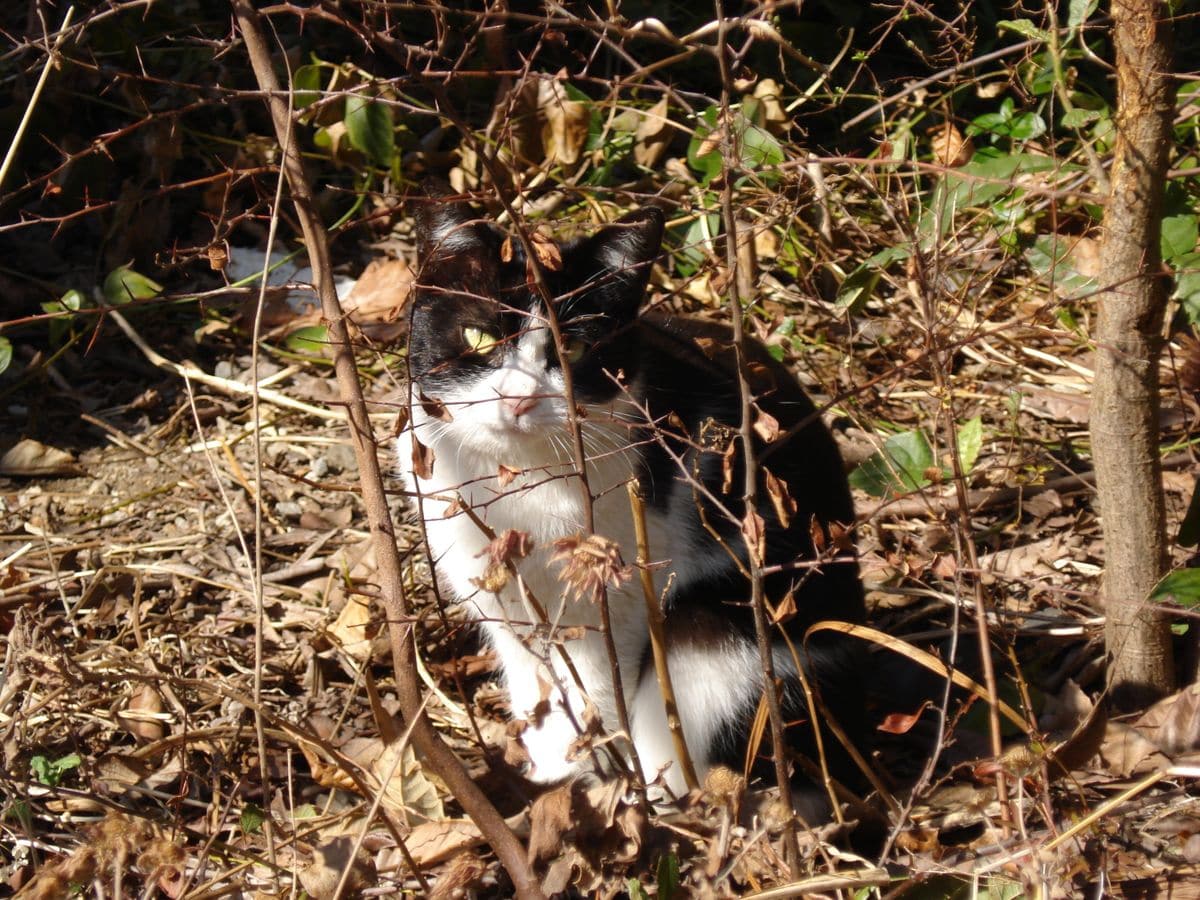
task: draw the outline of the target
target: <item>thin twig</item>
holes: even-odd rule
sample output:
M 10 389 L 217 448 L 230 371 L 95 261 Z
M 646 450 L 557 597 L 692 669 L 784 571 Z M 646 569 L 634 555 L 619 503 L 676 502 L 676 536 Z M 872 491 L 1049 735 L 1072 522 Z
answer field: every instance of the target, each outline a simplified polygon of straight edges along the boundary
M 258 84 L 269 96 L 267 101 L 279 143 L 285 148 L 282 163 L 309 254 L 315 283 L 329 329 L 330 345 L 340 391 L 345 401 L 367 510 L 377 554 L 381 593 L 386 608 L 397 688 L 406 721 L 412 724 L 413 742 L 486 837 L 511 878 L 518 897 L 541 899 L 544 895 L 526 857 L 524 848 L 486 795 L 475 784 L 461 762 L 431 726 L 422 709 L 422 695 L 412 659 L 413 647 L 402 569 L 366 404 L 358 379 L 348 326 L 333 284 L 327 237 L 316 210 L 304 163 L 290 135 L 295 131 L 290 109 L 282 97 L 256 10 L 248 0 L 234 0 L 233 7 Z
M 745 523 L 757 519 L 757 483 L 759 475 L 754 443 L 752 394 L 747 374 L 747 362 L 742 318 L 744 314 L 738 281 L 738 225 L 733 202 L 734 163 L 740 156 L 735 129 L 727 127 L 722 149 L 724 181 L 721 202 L 726 234 L 726 261 L 730 274 L 728 281 L 730 313 L 740 402 L 740 441 L 743 465 L 743 521 L 741 525 L 750 575 L 751 601 L 758 651 L 763 672 L 763 688 L 771 730 L 775 771 L 780 798 L 786 816 L 783 832 L 785 854 L 793 880 L 800 877 L 800 856 L 786 750 L 786 733 L 776 678 L 770 629 L 767 618 L 760 548 L 748 532 Z M 727 54 L 727 35 L 722 0 L 713 0 L 718 21 L 717 57 L 721 73 L 721 120 L 728 122 L 732 79 Z

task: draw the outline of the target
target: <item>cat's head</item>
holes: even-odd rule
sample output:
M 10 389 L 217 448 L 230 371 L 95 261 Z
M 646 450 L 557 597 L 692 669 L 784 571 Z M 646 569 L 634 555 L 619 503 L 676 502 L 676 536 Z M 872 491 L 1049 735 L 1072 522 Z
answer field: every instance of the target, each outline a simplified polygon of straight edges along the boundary
M 409 366 L 418 392 L 445 405 L 457 440 L 494 444 L 546 440 L 548 430 L 560 433 L 566 414 L 562 365 L 570 366 L 576 402 L 585 407 L 606 404 L 621 390 L 614 376 L 634 377 L 638 354 L 632 326 L 642 301 L 651 265 L 659 252 L 664 222 L 662 212 L 651 207 L 632 213 L 587 237 L 552 246 L 539 236 L 537 247 L 547 290 L 566 345 L 561 360 L 548 327 L 545 298 L 533 280 L 522 244 L 464 203 L 433 199 L 422 203 L 417 212 L 419 271 L 410 336 Z

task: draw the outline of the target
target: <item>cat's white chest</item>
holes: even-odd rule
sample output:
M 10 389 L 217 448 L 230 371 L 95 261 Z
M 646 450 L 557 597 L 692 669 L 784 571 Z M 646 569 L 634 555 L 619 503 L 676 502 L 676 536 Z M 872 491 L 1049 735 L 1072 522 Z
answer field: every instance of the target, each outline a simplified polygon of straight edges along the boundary
M 459 600 L 468 601 L 483 620 L 506 615 L 518 623 L 529 610 L 518 585 L 510 585 L 497 596 L 491 596 L 479 586 L 493 560 L 489 548 L 493 536 L 510 530 L 525 534 L 531 551 L 526 558 L 512 557 L 526 589 L 552 620 L 564 625 L 597 625 L 598 616 L 594 603 L 582 601 L 565 602 L 558 564 L 551 561 L 557 540 L 586 533 L 588 524 L 583 489 L 572 464 L 506 466 L 503 475 L 497 463 L 466 451 L 442 448 L 429 478 L 418 478 L 411 466 L 410 437 L 406 433 L 398 443 L 407 488 L 419 495 L 428 541 L 438 574 Z M 615 453 L 610 459 L 589 463 L 588 470 L 595 532 L 616 542 L 626 563 L 632 562 L 636 553 L 631 516 L 622 484 L 634 476 L 627 457 Z

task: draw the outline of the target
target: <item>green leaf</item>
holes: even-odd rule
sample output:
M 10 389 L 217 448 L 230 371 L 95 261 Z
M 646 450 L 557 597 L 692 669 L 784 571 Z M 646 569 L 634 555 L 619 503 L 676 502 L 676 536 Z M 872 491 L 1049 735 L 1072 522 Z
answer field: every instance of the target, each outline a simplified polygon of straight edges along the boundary
M 639 880 L 635 878 L 630 878 L 627 882 L 627 890 L 630 900 L 650 900 L 649 894 L 642 886 Z
M 834 303 L 835 308 L 853 315 L 859 313 L 870 298 L 881 276 L 879 269 L 864 262 L 848 275 L 839 287 Z
M 1171 260 L 1191 253 L 1196 250 L 1196 244 L 1198 236 L 1198 228 L 1197 217 L 1193 214 L 1184 214 L 1165 217 L 1162 223 L 1161 248 L 1162 255 L 1165 260 Z
M 1200 544 L 1200 477 L 1198 477 L 1184 518 L 1180 526 L 1178 535 L 1176 539 L 1177 544 L 1184 547 L 1191 547 Z
M 59 784 L 63 775 L 79 766 L 82 762 L 82 758 L 78 754 L 72 753 L 52 761 L 41 755 L 34 756 L 30 761 L 30 767 L 36 779 L 42 784 L 53 787 Z
M 1069 31 L 1066 43 L 1072 43 L 1078 30 L 1082 26 L 1097 8 L 1099 0 L 1069 0 L 1068 23 Z
M 1099 110 L 1086 109 L 1075 107 L 1063 115 L 1060 121 L 1061 125 L 1065 128 L 1078 129 L 1084 127 L 1094 121 L 1096 121 L 1102 116 Z
M 328 335 L 326 326 L 315 325 L 301 328 L 288 335 L 285 341 L 286 348 L 294 352 L 320 355 L 326 349 L 329 343 Z
M 1032 112 L 1028 112 L 1014 118 L 1009 133 L 1013 140 L 1026 141 L 1031 140 L 1045 133 L 1046 129 L 1046 123 L 1040 115 Z
M 1185 568 L 1169 573 L 1152 590 L 1149 598 L 1150 602 L 1163 603 L 1174 602 L 1187 610 L 1200 606 L 1200 568 Z
M 164 289 L 158 283 L 126 266 L 122 266 L 109 273 L 102 286 L 102 293 L 110 305 L 122 305 L 131 301 L 148 299 L 158 295 Z
M 267 818 L 263 809 L 255 804 L 251 803 L 247 803 L 242 812 L 240 818 L 240 825 L 244 833 L 249 834 L 256 834 L 260 832 Z
M 323 76 L 321 64 L 307 64 L 296 69 L 293 75 L 293 108 L 302 109 L 314 103 L 319 99 Z
M 1045 284 L 1074 295 L 1084 294 L 1096 288 L 1096 279 L 1079 273 L 1076 268 L 1071 253 L 1076 239 L 1055 234 L 1038 236 L 1030 247 L 1025 250 L 1024 256 L 1031 269 L 1038 275 Z
M 982 447 L 983 434 L 981 417 L 975 417 L 960 427 L 957 433 L 957 438 L 959 461 L 961 472 L 965 475 L 971 471 L 977 459 Z
M 85 296 L 82 292 L 76 289 L 70 289 L 64 293 L 58 302 L 61 304 L 62 308 L 73 311 L 77 311 L 89 305 Z
M 996 22 L 997 31 L 1013 31 L 1029 39 L 1036 40 L 1047 43 L 1052 39 L 1049 32 L 1036 26 L 1031 20 L 1007 20 Z
M 352 94 L 347 98 L 344 121 L 351 146 L 380 166 L 390 166 L 395 150 L 395 140 L 391 108 L 373 98 L 358 94 Z
M 674 852 L 668 852 L 659 859 L 656 871 L 656 879 L 657 895 L 660 900 L 673 900 L 678 894 L 680 881 L 679 862 Z
M 885 442 L 883 449 L 866 460 L 849 477 L 850 484 L 877 498 L 885 495 L 906 493 L 929 484 L 927 472 L 934 467 L 934 457 L 932 448 L 924 432 L 917 430 L 894 435 Z
M 1191 253 L 1172 258 L 1170 262 L 1176 273 L 1176 285 L 1171 297 L 1178 301 L 1191 323 L 1196 324 L 1200 321 L 1200 253 Z
M 11 364 L 13 353 L 13 348 L 10 340 L 4 336 L 0 336 L 0 374 L 7 370 Z

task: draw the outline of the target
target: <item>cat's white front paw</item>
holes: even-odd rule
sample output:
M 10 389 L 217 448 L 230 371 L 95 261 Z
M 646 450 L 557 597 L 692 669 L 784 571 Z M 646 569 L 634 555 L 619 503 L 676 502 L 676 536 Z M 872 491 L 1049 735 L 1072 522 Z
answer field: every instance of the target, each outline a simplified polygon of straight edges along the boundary
M 569 778 L 590 767 L 590 757 L 584 749 L 577 752 L 578 759 L 568 759 L 574 743 L 579 739 L 579 734 L 567 715 L 559 708 L 544 717 L 537 727 L 531 722 L 521 734 L 521 739 L 529 755 L 531 766 L 527 776 L 530 780 L 541 783 L 553 783 Z

